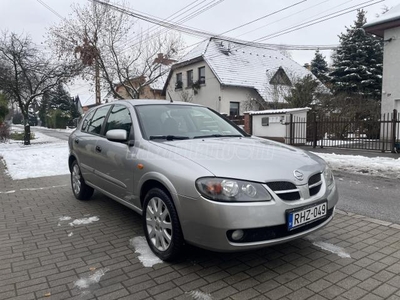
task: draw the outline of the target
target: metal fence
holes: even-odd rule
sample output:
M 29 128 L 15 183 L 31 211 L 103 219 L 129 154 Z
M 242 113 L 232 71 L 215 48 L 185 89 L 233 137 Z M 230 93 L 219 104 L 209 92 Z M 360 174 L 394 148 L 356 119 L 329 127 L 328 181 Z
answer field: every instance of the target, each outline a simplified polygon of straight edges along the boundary
M 331 116 L 330 117 L 320 116 L 314 113 L 310 113 L 311 118 L 301 118 L 291 115 L 289 122 L 286 123 L 286 143 L 293 145 L 308 145 L 314 148 L 319 147 L 331 147 L 357 149 L 387 151 L 396 152 L 400 153 L 400 114 L 395 110 L 391 113 L 382 114 L 380 118 L 351 119 Z

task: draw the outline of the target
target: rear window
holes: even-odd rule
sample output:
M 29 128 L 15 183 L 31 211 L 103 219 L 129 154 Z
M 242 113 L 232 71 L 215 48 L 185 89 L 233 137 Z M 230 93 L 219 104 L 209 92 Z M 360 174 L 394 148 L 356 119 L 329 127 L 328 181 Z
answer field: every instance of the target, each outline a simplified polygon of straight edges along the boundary
M 96 110 L 93 110 L 91 111 L 85 116 L 83 121 L 82 124 L 81 131 L 86 131 L 89 123 L 91 119 L 92 118 L 95 111 Z
M 98 135 L 101 133 L 102 126 L 104 122 L 106 116 L 110 108 L 110 106 L 103 106 L 105 107 L 98 108 L 95 113 L 93 117 L 91 119 L 88 126 L 87 132 L 90 133 Z

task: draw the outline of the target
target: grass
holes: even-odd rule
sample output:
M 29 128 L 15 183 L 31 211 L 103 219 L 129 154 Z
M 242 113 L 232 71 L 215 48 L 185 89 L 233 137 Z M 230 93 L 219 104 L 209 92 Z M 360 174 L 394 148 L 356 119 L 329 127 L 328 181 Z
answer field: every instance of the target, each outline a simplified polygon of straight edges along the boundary
M 10 134 L 10 139 L 17 140 L 24 140 L 24 132 L 14 132 Z M 30 135 L 31 140 L 36 138 L 35 137 L 35 136 L 33 132 L 31 132 Z

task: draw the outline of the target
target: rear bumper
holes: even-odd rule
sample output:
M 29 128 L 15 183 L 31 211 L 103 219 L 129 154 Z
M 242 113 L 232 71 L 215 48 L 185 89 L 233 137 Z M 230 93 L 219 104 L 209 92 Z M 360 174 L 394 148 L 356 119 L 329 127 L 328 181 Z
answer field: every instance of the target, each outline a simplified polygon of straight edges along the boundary
M 224 252 L 248 250 L 260 248 L 290 241 L 307 235 L 325 226 L 333 219 L 334 209 L 338 201 L 338 192 L 336 186 L 321 197 L 308 200 L 297 201 L 292 203 L 280 200 L 274 199 L 274 201 L 251 203 L 224 203 L 211 201 L 201 198 L 195 199 L 179 196 L 181 208 L 180 215 L 180 219 L 185 239 L 188 243 L 210 250 Z M 310 205 L 321 201 L 322 200 L 327 200 L 328 206 L 328 214 L 325 218 L 298 229 L 289 232 L 286 228 L 286 211 L 292 209 Z M 244 230 L 249 229 L 264 233 L 263 235 L 265 239 L 249 242 L 233 242 L 228 239 L 227 232 L 236 229 L 240 229 Z M 267 232 L 271 232 L 273 234 L 265 234 Z

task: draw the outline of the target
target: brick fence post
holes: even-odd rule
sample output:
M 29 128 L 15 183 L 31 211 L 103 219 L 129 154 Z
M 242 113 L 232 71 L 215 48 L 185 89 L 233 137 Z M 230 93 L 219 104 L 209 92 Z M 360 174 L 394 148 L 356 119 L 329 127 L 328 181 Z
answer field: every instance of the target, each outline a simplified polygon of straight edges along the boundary
M 252 115 L 251 115 L 248 113 L 244 113 L 244 131 L 249 134 L 252 135 Z

